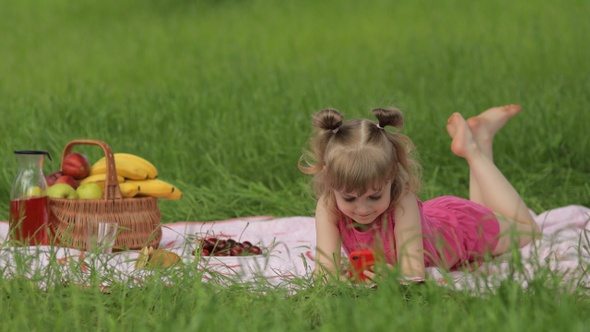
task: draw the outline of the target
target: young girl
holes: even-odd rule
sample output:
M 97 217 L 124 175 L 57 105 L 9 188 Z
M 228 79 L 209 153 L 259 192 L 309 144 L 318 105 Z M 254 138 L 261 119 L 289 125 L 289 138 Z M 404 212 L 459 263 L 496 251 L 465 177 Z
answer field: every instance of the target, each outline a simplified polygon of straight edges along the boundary
M 327 275 L 340 276 L 340 258 L 341 246 L 348 253 L 358 250 L 372 249 L 383 255 L 389 265 L 398 265 L 403 278 L 425 278 L 425 267 L 435 266 L 451 270 L 476 262 L 489 255 L 497 255 L 507 252 L 515 242 L 520 248 L 529 243 L 539 229 L 523 200 L 493 162 L 492 144 L 496 134 L 508 120 L 521 111 L 517 104 L 490 109 L 466 121 L 459 113 L 452 114 L 447 123 L 447 132 L 452 137 L 451 149 L 454 154 L 465 159 L 470 167 L 469 200 L 446 195 L 422 203 L 417 196 L 419 185 L 419 166 L 412 155 L 413 145 L 410 139 L 396 131 L 385 130 L 388 125 L 401 130 L 403 122 L 402 112 L 395 109 L 374 109 L 377 122 L 361 119 L 354 119 L 343 122 L 343 116 L 336 110 L 328 109 L 316 113 L 313 119 L 315 134 L 310 143 L 310 150 L 305 153 L 299 163 L 301 172 L 313 175 L 314 188 L 318 198 L 316 210 L 316 273 L 323 277 Z M 376 277 L 373 271 L 366 270 L 362 273 L 371 280 Z

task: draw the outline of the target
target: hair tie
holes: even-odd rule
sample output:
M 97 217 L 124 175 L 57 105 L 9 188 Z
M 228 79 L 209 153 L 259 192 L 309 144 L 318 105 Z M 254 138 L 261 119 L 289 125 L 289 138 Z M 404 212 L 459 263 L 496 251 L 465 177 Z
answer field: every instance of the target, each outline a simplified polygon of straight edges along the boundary
M 337 133 L 342 125 L 342 120 L 338 121 L 335 125 L 335 128 L 332 129 L 332 131 L 334 134 Z
M 376 124 L 377 128 L 382 129 L 384 129 L 384 127 L 383 127 L 378 123 Z

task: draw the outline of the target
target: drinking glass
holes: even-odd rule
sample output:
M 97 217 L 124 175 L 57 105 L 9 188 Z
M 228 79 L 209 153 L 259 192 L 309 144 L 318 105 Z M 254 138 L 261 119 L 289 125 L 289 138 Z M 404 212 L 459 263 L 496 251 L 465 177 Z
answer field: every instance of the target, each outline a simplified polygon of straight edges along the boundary
M 87 243 L 89 252 L 107 254 L 111 254 L 116 238 L 118 229 L 118 225 L 116 222 L 106 221 L 99 221 L 95 223 L 89 223 L 88 228 L 88 239 Z

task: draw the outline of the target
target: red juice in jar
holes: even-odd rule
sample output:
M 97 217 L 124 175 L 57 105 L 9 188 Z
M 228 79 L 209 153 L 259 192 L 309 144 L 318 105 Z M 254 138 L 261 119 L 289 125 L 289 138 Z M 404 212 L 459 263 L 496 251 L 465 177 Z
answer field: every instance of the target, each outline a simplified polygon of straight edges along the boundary
M 26 246 L 45 245 L 49 245 L 48 228 L 48 210 L 47 206 L 48 202 L 46 196 L 31 197 L 15 200 L 11 200 L 10 208 L 9 227 L 12 240 L 18 241 L 18 243 Z

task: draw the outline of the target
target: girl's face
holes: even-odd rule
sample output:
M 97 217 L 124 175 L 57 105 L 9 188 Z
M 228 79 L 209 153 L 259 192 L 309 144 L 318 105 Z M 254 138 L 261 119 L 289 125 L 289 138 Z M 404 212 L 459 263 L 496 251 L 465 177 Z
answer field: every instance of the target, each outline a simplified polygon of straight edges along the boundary
M 360 224 L 366 225 L 370 224 L 386 211 L 389 207 L 391 199 L 391 180 L 379 190 L 370 190 L 360 196 L 355 193 L 348 193 L 334 190 L 337 206 L 341 212 L 356 222 Z

